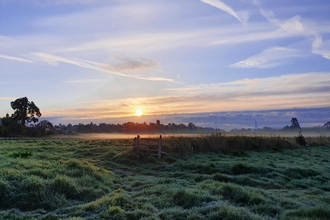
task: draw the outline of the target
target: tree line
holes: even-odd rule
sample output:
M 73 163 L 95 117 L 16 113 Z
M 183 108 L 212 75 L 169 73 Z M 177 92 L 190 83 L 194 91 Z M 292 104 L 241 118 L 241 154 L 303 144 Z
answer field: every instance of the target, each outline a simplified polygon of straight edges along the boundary
M 174 131 L 190 131 L 200 129 L 204 129 L 196 126 L 191 122 L 187 125 L 181 124 L 170 123 L 166 125 L 162 124 L 157 119 L 156 123 L 139 123 L 129 122 L 122 124 L 112 124 L 100 123 L 99 125 L 91 123 L 89 124 L 84 124 L 80 123 L 77 125 L 70 125 L 72 124 L 64 125 L 61 124 L 53 126 L 51 122 L 45 120 L 38 122 L 42 114 L 37 106 L 33 101 L 29 101 L 27 97 L 22 98 L 19 98 L 11 102 L 10 104 L 14 112 L 11 116 L 7 113 L 6 117 L 0 118 L 0 136 L 10 137 L 11 136 L 41 136 L 55 134 L 89 133 L 115 133 L 138 132 Z
M 182 124 L 169 123 L 165 125 L 166 124 L 161 124 L 159 120 L 157 120 L 156 123 L 140 123 L 128 122 L 121 124 L 113 124 L 101 123 L 97 125 L 92 123 L 86 124 L 79 123 L 78 125 L 71 125 L 73 124 L 64 125 L 60 124 L 55 126 L 56 133 L 66 134 L 67 133 L 120 133 L 141 132 L 146 132 L 144 133 L 153 132 L 180 132 L 187 131 L 185 132 L 200 130 L 204 130 L 208 128 L 198 127 L 191 122 L 188 123 L 188 125 Z
M 223 130 L 219 129 L 198 127 L 191 122 L 187 125 L 180 123 L 181 124 L 170 123 L 162 125 L 158 119 L 155 123 L 140 123 L 128 122 L 121 124 L 113 124 L 101 123 L 97 125 L 92 123 L 86 124 L 79 123 L 78 125 L 74 125 L 70 124 L 66 125 L 61 124 L 53 126 L 53 124 L 46 120 L 38 121 L 42 114 L 37 106 L 33 101 L 29 101 L 27 97 L 23 97 L 15 100 L 10 103 L 11 106 L 14 111 L 12 115 L 7 114 L 6 116 L 0 119 L 0 136 L 10 137 L 11 136 L 40 136 L 56 134 L 92 133 L 119 133 L 142 132 L 148 133 L 149 132 L 194 132 L 198 131 L 209 132 L 226 132 Z M 287 125 L 280 130 L 301 130 L 301 128 L 297 118 L 291 118 L 291 126 Z M 257 130 L 262 131 L 272 131 L 276 130 L 269 127 L 265 127 Z M 243 129 L 235 129 L 231 131 L 253 131 L 255 130 L 241 128 Z M 324 124 L 323 127 L 330 130 L 330 121 Z

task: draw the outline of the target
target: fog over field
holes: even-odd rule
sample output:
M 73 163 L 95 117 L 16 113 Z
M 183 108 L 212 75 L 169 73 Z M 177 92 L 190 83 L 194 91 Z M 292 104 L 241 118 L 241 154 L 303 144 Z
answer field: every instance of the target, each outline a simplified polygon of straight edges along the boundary
M 79 122 L 86 123 L 113 123 L 111 124 L 130 122 L 136 122 L 141 123 L 145 122 L 149 123 L 151 122 L 155 123 L 157 119 L 163 124 L 173 123 L 180 124 L 180 123 L 187 124 L 191 122 L 200 127 L 207 127 L 224 129 L 229 130 L 236 128 L 255 128 L 255 121 L 260 129 L 266 126 L 278 129 L 290 124 L 291 117 L 297 117 L 301 127 L 306 127 L 323 126 L 328 121 L 330 121 L 330 107 L 325 107 L 323 108 L 305 108 L 283 109 L 272 110 L 254 111 L 242 111 L 220 112 L 197 113 L 191 114 L 177 114 L 155 115 L 151 115 L 136 117 L 137 116 L 130 117 L 112 118 L 98 119 L 70 120 L 65 117 L 44 117 L 44 119 L 48 119 L 56 124 L 60 123 L 69 124 L 67 123 L 78 124 Z

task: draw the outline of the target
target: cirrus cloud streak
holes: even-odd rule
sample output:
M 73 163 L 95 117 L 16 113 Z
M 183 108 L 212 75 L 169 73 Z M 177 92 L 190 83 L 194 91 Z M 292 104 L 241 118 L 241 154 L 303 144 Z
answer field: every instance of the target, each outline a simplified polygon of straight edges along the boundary
M 266 50 L 245 60 L 237 62 L 237 63 L 230 65 L 230 67 L 237 68 L 272 68 L 283 64 L 289 61 L 287 60 L 289 59 L 302 57 L 304 56 L 299 50 L 286 48 L 282 47 L 274 47 L 272 48 L 266 49 Z
M 148 76 L 144 76 L 132 75 L 127 74 L 113 70 L 111 69 L 117 69 L 115 68 L 114 68 L 109 65 L 104 64 L 85 60 L 76 58 L 72 59 L 45 53 L 31 53 L 31 55 L 33 55 L 45 61 L 51 65 L 55 66 L 59 62 L 67 63 L 70 64 L 84 68 L 90 69 L 102 72 L 104 72 L 120 76 L 138 79 L 144 80 L 159 81 L 166 81 L 174 83 L 175 82 L 173 79 L 161 77 Z

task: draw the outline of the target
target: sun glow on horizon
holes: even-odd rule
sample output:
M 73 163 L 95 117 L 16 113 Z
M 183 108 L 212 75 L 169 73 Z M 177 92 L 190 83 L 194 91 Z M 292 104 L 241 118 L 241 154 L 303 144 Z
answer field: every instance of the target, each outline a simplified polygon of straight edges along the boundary
M 143 110 L 139 108 L 136 109 L 136 114 L 134 115 L 138 116 L 142 116 L 143 114 Z

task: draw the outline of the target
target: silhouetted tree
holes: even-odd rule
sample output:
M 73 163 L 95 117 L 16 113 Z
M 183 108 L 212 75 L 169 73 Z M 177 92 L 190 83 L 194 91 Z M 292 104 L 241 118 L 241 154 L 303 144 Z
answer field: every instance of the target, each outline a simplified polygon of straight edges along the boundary
M 301 128 L 297 119 L 298 118 L 292 118 L 291 120 L 291 124 L 290 128 L 295 129 L 301 129 Z
M 188 129 L 192 130 L 196 129 L 196 126 L 191 122 L 189 122 L 188 127 Z
M 14 114 L 12 114 L 11 118 L 24 126 L 26 122 L 31 123 L 31 122 L 35 123 L 38 122 L 38 118 L 36 118 L 41 116 L 41 114 L 39 108 L 35 105 L 33 101 L 30 102 L 27 97 L 22 97 L 24 98 L 15 99 L 17 100 L 11 102 L 11 107 L 13 108 L 14 112 Z
M 177 126 L 179 130 L 183 130 L 187 129 L 187 126 L 183 124 L 180 124 Z
M 37 125 L 37 128 L 40 128 L 43 136 L 44 135 L 47 134 L 45 133 L 52 134 L 54 133 L 54 127 L 52 123 L 47 120 L 42 120 L 44 121 L 40 121 Z
M 330 121 L 327 122 L 322 126 L 328 129 L 330 129 Z

